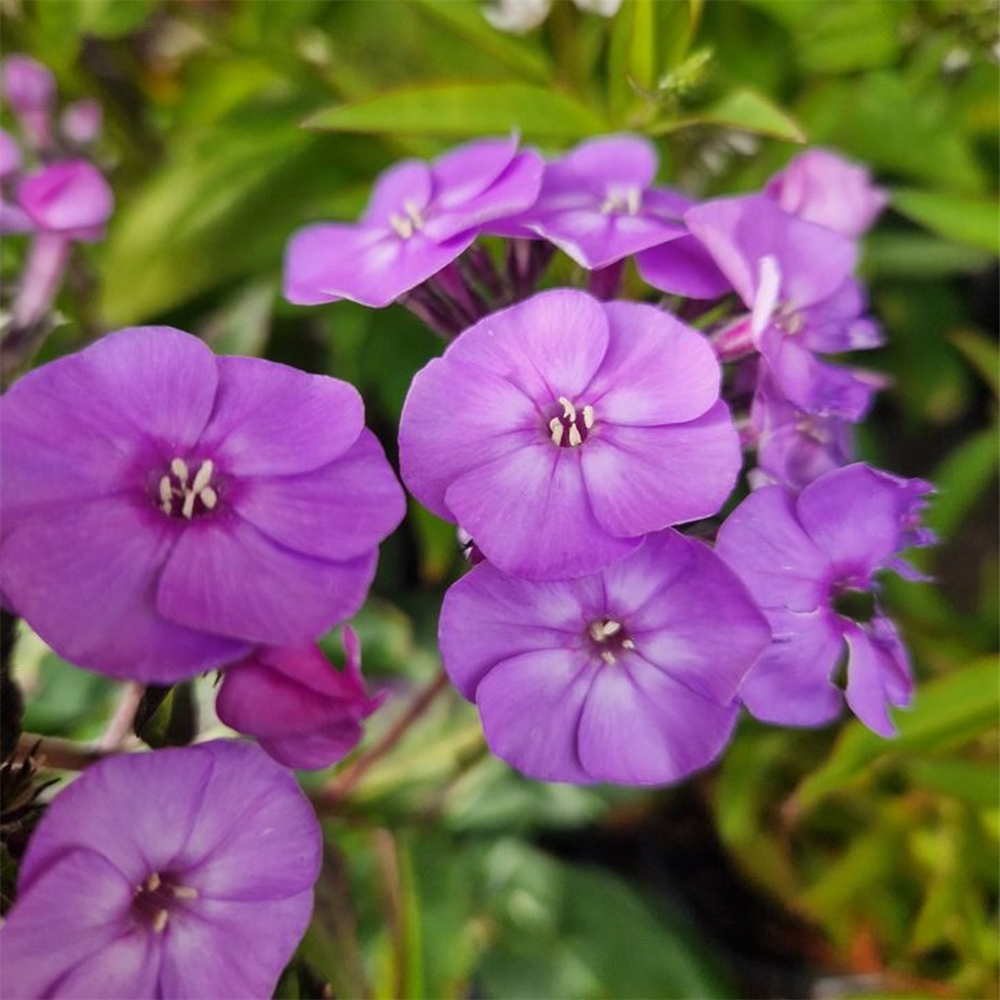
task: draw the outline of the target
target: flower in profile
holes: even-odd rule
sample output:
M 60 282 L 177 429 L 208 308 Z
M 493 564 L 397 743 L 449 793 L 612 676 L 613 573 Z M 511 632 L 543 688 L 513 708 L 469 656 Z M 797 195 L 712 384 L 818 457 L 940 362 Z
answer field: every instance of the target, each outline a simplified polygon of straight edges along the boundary
M 404 407 L 399 431 L 402 477 L 415 496 L 435 514 L 462 525 L 486 558 L 506 573 L 538 579 L 563 579 L 597 571 L 633 551 L 647 532 L 714 514 L 732 491 L 741 463 L 739 442 L 727 406 L 719 400 L 720 370 L 712 349 L 702 336 L 653 306 L 624 302 L 601 303 L 581 291 L 548 291 L 479 321 L 415 376 Z
M 316 815 L 291 774 L 251 744 L 217 741 L 192 747 L 107 758 L 93 765 L 54 799 L 32 837 L 20 869 L 17 899 L 0 934 L 4 957 L 3 995 L 31 1000 L 54 996 L 141 1000 L 163 997 L 270 997 L 309 922 L 322 850 Z
M 829 150 L 812 149 L 796 157 L 766 184 L 765 193 L 776 201 L 784 211 L 851 237 L 858 237 L 869 228 L 888 202 L 885 192 L 873 184 L 870 172 L 864 167 L 849 161 Z
M 419 160 L 405 160 L 380 175 L 362 219 L 357 224 L 327 223 L 309 226 L 292 236 L 285 257 L 284 294 L 292 303 L 310 305 L 347 299 L 375 307 L 384 307 L 443 269 L 468 249 L 487 223 L 518 213 L 533 203 L 537 195 L 542 171 L 542 160 L 534 151 L 517 151 L 517 138 L 479 140 L 454 149 L 429 164 Z
M 291 649 L 260 647 L 243 660 L 226 668 L 216 706 L 219 717 L 229 727 L 256 737 L 261 747 L 273 758 L 287 767 L 312 770 L 327 767 L 344 758 L 363 737 L 363 721 L 381 705 L 383 697 L 368 697 L 361 673 L 360 643 L 353 629 L 345 626 L 342 637 L 347 661 L 341 672 L 333 667 L 316 644 Z
M 583 783 L 602 781 L 640 785 L 673 782 L 710 763 L 727 742 L 736 718 L 738 685 L 770 638 L 766 623 L 735 575 L 704 544 L 669 530 L 648 536 L 634 553 L 603 572 L 569 581 L 538 582 L 507 576 L 487 562 L 475 567 L 445 594 L 438 638 L 446 671 L 464 697 L 477 704 L 490 750 L 525 774 L 541 780 Z
M 345 382 L 253 358 L 216 357 L 201 340 L 171 328 L 145 327 L 110 334 L 78 354 L 62 358 L 24 375 L 0 401 L 0 551 L 4 597 L 58 653 L 76 664 L 114 676 L 166 683 L 239 659 L 254 645 L 301 646 L 355 612 L 363 601 L 375 569 L 378 543 L 399 523 L 405 510 L 402 492 L 375 437 L 363 427 L 363 404 L 356 390 Z
M 886 706 L 908 706 L 913 691 L 908 655 L 893 625 L 878 605 L 876 572 L 891 569 L 913 578 L 915 572 L 899 557 L 904 548 L 932 543 L 932 535 L 919 527 L 919 516 L 932 485 L 917 479 L 902 479 L 860 463 L 827 473 L 804 488 L 798 497 L 778 485 L 754 491 L 730 516 L 719 530 L 716 551 L 741 577 L 769 619 L 774 639 L 752 670 L 741 689 L 741 698 L 753 715 L 768 722 L 803 726 L 823 724 L 838 715 L 843 699 L 867 727 L 884 736 L 895 732 Z M 847 678 L 844 692 L 839 689 L 834 675 L 847 645 Z
M 549 240 L 586 269 L 603 268 L 637 252 L 687 234 L 680 218 L 693 202 L 678 193 L 652 188 L 657 168 L 657 152 L 647 139 L 632 135 L 617 135 L 588 140 L 546 167 L 537 201 L 512 223 Z

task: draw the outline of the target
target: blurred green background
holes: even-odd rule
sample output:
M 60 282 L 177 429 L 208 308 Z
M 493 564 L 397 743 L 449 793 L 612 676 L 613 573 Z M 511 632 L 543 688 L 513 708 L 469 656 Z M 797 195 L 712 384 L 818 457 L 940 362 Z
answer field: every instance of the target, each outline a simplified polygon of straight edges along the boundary
M 463 139 L 519 129 L 524 140 L 553 154 L 590 135 L 630 129 L 657 138 L 664 180 L 700 196 L 754 189 L 807 143 L 829 146 L 870 165 L 892 204 L 866 242 L 862 270 L 890 344 L 864 360 L 893 379 L 863 433 L 863 455 L 891 471 L 934 479 L 941 492 L 928 517 L 943 542 L 920 558 L 936 585 L 887 581 L 888 598 L 912 650 L 920 685 L 915 709 L 898 715 L 900 738 L 884 742 L 850 719 L 818 731 L 783 730 L 744 720 L 721 764 L 678 788 L 653 791 L 539 785 L 520 778 L 485 752 L 474 710 L 449 691 L 325 821 L 329 844 L 315 921 L 279 995 L 410 997 L 996 997 L 998 988 L 998 615 L 997 502 L 998 4 L 977 0 L 630 0 L 609 20 L 557 0 L 545 24 L 521 37 L 496 31 L 475 0 L 0 0 L 4 52 L 27 51 L 54 69 L 64 98 L 97 96 L 107 116 L 99 153 L 118 203 L 107 242 L 81 250 L 42 361 L 117 326 L 157 322 L 198 332 L 219 351 L 259 354 L 351 380 L 364 392 L 370 421 L 394 457 L 396 424 L 410 377 L 442 344 L 402 309 L 374 311 L 344 303 L 310 310 L 291 307 L 278 296 L 283 245 L 302 223 L 356 216 L 378 171 L 402 155 L 430 156 Z M 376 590 L 358 622 L 370 675 L 399 693 L 383 714 L 390 724 L 404 698 L 439 669 L 433 640 L 442 590 L 461 568 L 453 529 L 417 508 L 384 548 Z M 112 686 L 24 643 L 19 666 L 29 697 L 27 729 L 79 739 L 92 737 L 107 714 Z M 3 277 L 16 275 L 25 247 L 14 238 L 3 245 Z M 556 281 L 583 281 L 565 260 L 553 269 Z M 387 723 L 374 717 L 369 744 Z

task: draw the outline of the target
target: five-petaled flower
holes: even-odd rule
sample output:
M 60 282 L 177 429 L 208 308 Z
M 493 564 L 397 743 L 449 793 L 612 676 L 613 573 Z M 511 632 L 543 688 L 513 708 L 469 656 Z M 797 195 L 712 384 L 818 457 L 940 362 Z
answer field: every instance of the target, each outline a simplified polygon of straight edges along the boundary
M 0 400 L 0 495 L 3 596 L 57 652 L 78 665 L 116 676 L 166 683 L 244 657 L 254 645 L 294 646 L 307 643 L 359 609 L 374 574 L 378 543 L 396 527 L 405 512 L 403 494 L 374 436 L 363 427 L 363 403 L 349 384 L 254 358 L 216 357 L 201 340 L 170 328 L 148 327 L 112 333 L 80 353 L 57 360 L 26 375 Z

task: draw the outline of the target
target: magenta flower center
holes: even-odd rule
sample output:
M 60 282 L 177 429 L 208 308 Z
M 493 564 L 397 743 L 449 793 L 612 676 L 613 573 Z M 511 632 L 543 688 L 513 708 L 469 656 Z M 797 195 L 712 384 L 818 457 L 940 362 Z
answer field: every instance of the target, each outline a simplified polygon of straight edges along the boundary
M 198 890 L 192 887 L 179 884 L 172 875 L 154 872 L 136 888 L 132 906 L 132 913 L 150 926 L 157 933 L 162 933 L 166 928 L 173 911 L 198 898 Z
M 594 621 L 587 627 L 587 636 L 592 646 L 606 664 L 614 664 L 622 653 L 635 649 L 635 643 L 628 634 L 622 622 L 612 618 L 602 618 Z
M 400 213 L 392 213 L 389 218 L 390 225 L 397 234 L 404 240 L 408 240 L 416 232 L 421 231 L 426 223 L 418 204 L 411 200 L 406 200 Z
M 586 404 L 578 411 L 576 406 L 567 397 L 559 397 L 558 401 L 563 409 L 562 414 L 554 417 L 548 423 L 551 440 L 558 447 L 578 447 L 584 443 L 594 425 L 594 411 L 592 406 Z
M 635 216 L 640 212 L 642 197 L 642 190 L 636 185 L 616 185 L 608 188 L 605 198 L 601 205 L 600 210 L 602 214 L 609 214 Z
M 171 461 L 169 473 L 160 477 L 158 492 L 160 509 L 168 516 L 181 517 L 190 520 L 195 516 L 212 511 L 217 505 L 218 495 L 211 483 L 215 465 L 211 459 L 205 459 L 193 474 L 184 460 L 180 458 L 175 458 Z

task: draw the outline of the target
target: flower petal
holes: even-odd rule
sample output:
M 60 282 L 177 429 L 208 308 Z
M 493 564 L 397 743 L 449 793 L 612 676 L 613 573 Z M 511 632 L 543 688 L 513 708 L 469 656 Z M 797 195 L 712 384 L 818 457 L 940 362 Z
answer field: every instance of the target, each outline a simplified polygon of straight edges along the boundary
M 67 1000 L 93 1000 L 96 996 L 106 1000 L 134 1000 L 140 998 L 157 996 L 164 943 L 155 935 L 144 929 L 134 931 L 127 936 L 121 937 L 85 958 L 59 982 L 56 995 Z
M 177 543 L 161 575 L 157 595 L 157 608 L 166 618 L 189 627 L 267 645 L 290 646 L 308 642 L 357 611 L 364 600 L 375 572 L 377 550 L 351 560 L 334 562 L 314 558 L 281 547 L 249 523 L 234 515 L 225 520 L 213 517 L 208 525 L 192 522 Z
M 721 373 L 714 351 L 704 337 L 663 311 L 642 303 L 612 302 L 604 306 L 611 330 L 608 350 L 597 374 L 587 389 L 585 402 L 594 406 L 597 420 L 615 424 L 652 425 L 687 422 L 701 416 L 718 400 Z
M 347 451 L 356 442 L 364 424 L 364 406 L 358 391 L 348 383 L 331 377 L 310 374 L 276 363 L 248 357 L 219 357 L 219 390 L 214 413 L 198 447 L 212 454 L 218 464 L 234 476 L 285 476 L 319 469 Z
M 893 675 L 899 673 L 899 667 L 888 650 L 877 645 L 865 631 L 853 623 L 846 623 L 844 632 L 849 652 L 845 697 L 850 708 L 863 724 L 876 733 L 886 738 L 896 736 L 896 727 L 888 712 L 888 705 L 891 701 L 887 691 L 887 683 L 892 683 Z
M 656 148 L 652 142 L 636 135 L 620 134 L 599 137 L 582 142 L 558 162 L 560 170 L 588 180 L 600 188 L 612 185 L 629 185 L 644 189 L 651 185 L 656 175 L 658 160 Z
M 405 497 L 376 437 L 369 430 L 362 430 L 356 442 L 344 453 L 325 466 L 301 475 L 258 477 L 243 481 L 232 503 L 238 514 L 280 544 L 295 551 L 331 560 L 345 560 L 368 553 L 397 527 L 405 515 Z
M 392 229 L 392 216 L 406 216 L 408 205 L 418 213 L 423 211 L 431 200 L 433 188 L 432 172 L 427 163 L 417 159 L 407 159 L 394 164 L 379 175 L 374 184 L 368 204 L 359 222 L 363 228 L 378 228 L 389 233 Z
M 576 451 L 585 450 L 556 448 L 551 442 L 543 442 L 499 458 L 458 478 L 447 490 L 445 500 L 456 520 L 471 534 L 484 555 L 506 573 L 531 579 L 568 579 L 594 572 L 622 558 L 639 545 L 639 537 L 612 538 L 592 514 Z
M 595 425 L 595 431 L 580 449 L 583 475 L 596 520 L 613 536 L 634 536 L 715 514 L 733 489 L 742 461 L 738 437 L 727 406 L 720 401 L 696 421 L 662 426 Z
M 713 299 L 728 293 L 733 286 L 715 263 L 709 253 L 695 237 L 687 234 L 639 253 L 636 258 L 639 273 L 648 284 L 663 291 L 697 299 Z
M 721 706 L 703 697 L 637 657 L 627 656 L 598 670 L 580 717 L 577 745 L 581 764 L 593 780 L 635 785 L 660 784 L 678 780 L 714 761 L 728 740 L 737 716 L 737 705 Z
M 435 204 L 448 211 L 461 206 L 483 194 L 509 167 L 517 153 L 518 137 L 514 134 L 506 137 L 481 139 L 464 144 L 441 155 L 434 161 L 431 169 L 435 190 Z
M 74 508 L 62 508 L 47 520 L 37 518 L 15 527 L 3 541 L 3 592 L 50 646 L 73 663 L 108 675 L 164 684 L 219 666 L 244 654 L 248 647 L 242 642 L 191 630 L 175 620 L 167 620 L 157 609 L 155 598 L 158 575 L 177 541 L 177 526 L 152 506 L 147 511 L 130 498 L 121 496 L 85 502 Z
M 526 775 L 539 780 L 588 783 L 594 780 L 582 767 L 577 753 L 577 731 L 581 714 L 596 668 L 581 663 L 580 658 L 565 650 L 543 650 L 516 656 L 497 665 L 478 685 L 476 696 L 487 741 L 493 753 Z

